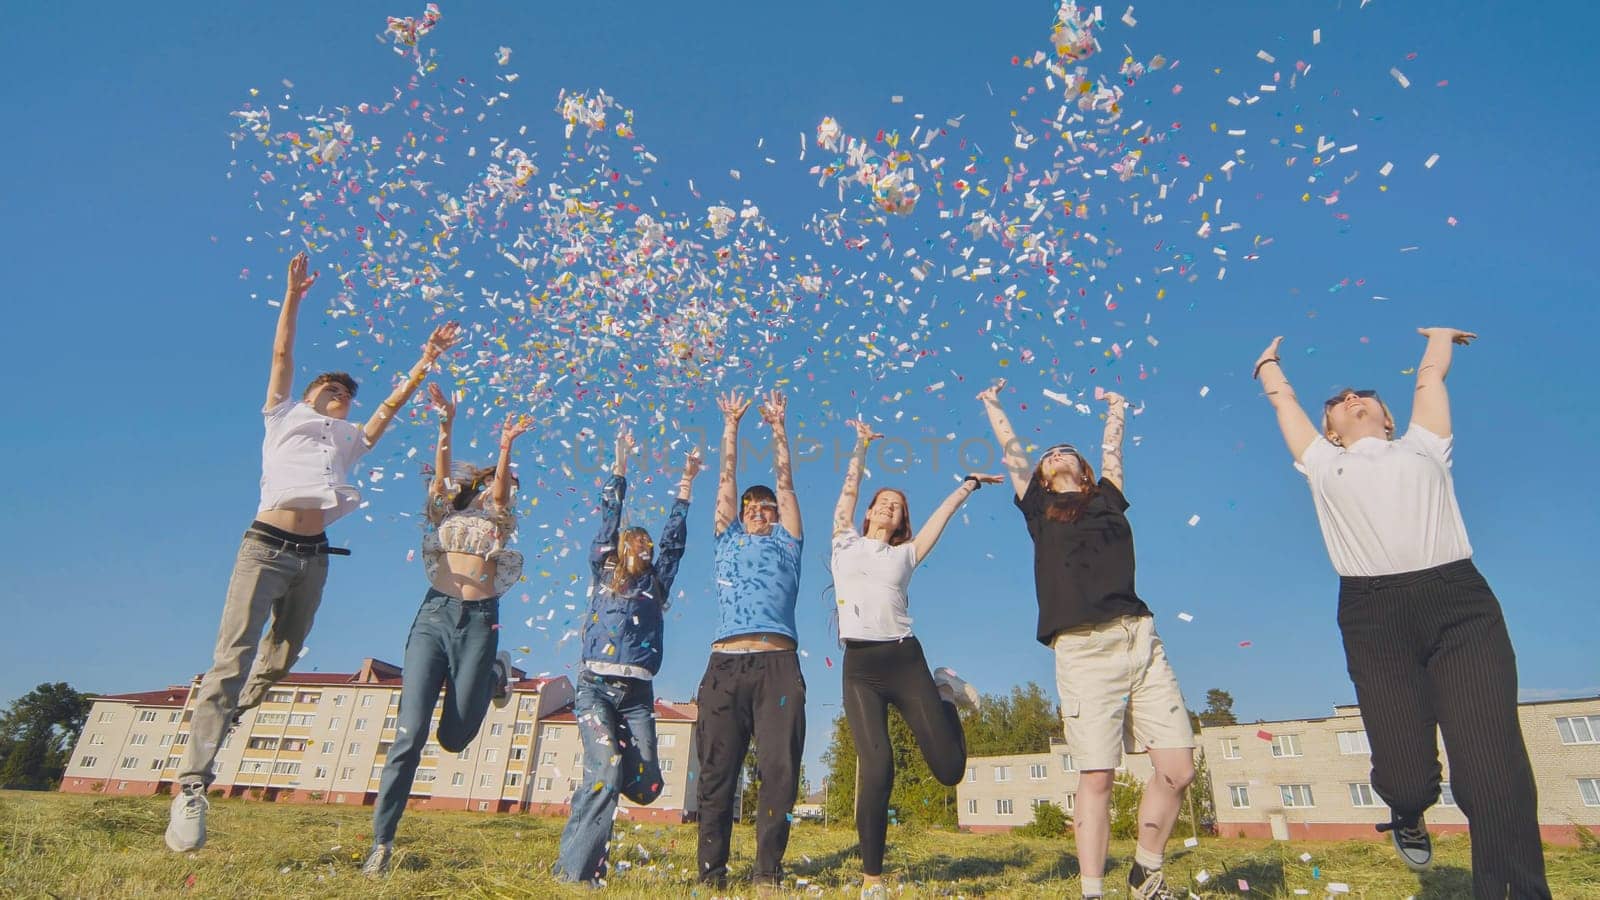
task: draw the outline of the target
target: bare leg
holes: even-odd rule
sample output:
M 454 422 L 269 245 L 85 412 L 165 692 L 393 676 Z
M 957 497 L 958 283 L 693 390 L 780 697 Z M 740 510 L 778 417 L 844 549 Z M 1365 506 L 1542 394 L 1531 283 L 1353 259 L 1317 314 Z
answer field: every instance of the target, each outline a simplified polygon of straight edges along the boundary
M 1193 750 L 1188 748 L 1153 749 L 1148 750 L 1155 771 L 1145 787 L 1139 811 L 1138 846 L 1149 853 L 1157 855 L 1162 854 L 1178 817 L 1185 790 L 1194 779 Z
M 1080 771 L 1073 819 L 1076 849 L 1081 878 L 1103 878 L 1109 842 L 1110 820 L 1110 802 L 1114 777 L 1114 770 Z

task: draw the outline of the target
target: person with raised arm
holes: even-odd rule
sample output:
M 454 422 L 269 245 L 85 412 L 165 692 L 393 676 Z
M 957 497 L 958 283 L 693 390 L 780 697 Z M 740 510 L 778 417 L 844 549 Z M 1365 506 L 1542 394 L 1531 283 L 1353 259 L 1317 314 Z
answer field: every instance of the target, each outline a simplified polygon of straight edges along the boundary
M 230 727 L 244 711 L 261 704 L 268 690 L 288 673 L 301 652 L 323 594 L 329 555 L 347 555 L 349 551 L 330 546 L 324 527 L 360 506 L 360 490 L 350 482 L 351 469 L 385 432 L 399 409 L 410 399 L 439 356 L 459 340 L 459 326 L 451 322 L 435 329 L 424 345 L 420 359 L 363 426 L 348 421 L 358 384 L 345 372 L 325 372 L 312 379 L 299 401 L 291 400 L 294 340 L 300 304 L 321 273 L 308 272 L 308 257 L 303 251 L 292 258 L 277 324 L 264 415 L 259 508 L 241 540 L 226 595 L 211 664 L 193 699 L 190 739 L 179 768 L 165 836 L 166 847 L 177 853 L 199 849 L 205 844 L 208 803 L 205 793 L 214 778 L 214 759 Z
M 383 769 L 373 817 L 374 841 L 363 865 L 363 873 L 372 877 L 389 871 L 395 834 L 410 795 L 442 689 L 446 694 L 437 734 L 438 745 L 446 752 L 458 753 L 476 737 L 491 702 L 501 707 L 510 701 L 513 673 L 509 653 L 498 650 L 499 598 L 522 578 L 523 555 L 506 547 L 518 526 L 510 499 L 518 481 L 510 462 L 514 440 L 531 429 L 531 418 L 512 413 L 501 429 L 498 460 L 492 467 L 453 466 L 451 444 L 455 406 L 434 383 L 428 391 L 438 418 L 435 468 L 427 498 L 422 546 L 425 573 L 430 584 L 406 640 L 396 733 Z
M 1371 752 L 1371 785 L 1390 810 L 1390 821 L 1376 827 L 1388 832 L 1400 858 L 1416 872 L 1432 865 L 1432 847 L 1424 812 L 1440 799 L 1442 777 L 1436 734 L 1442 733 L 1449 756 L 1452 794 L 1469 823 L 1475 898 L 1548 898 L 1534 780 L 1517 713 L 1518 681 L 1515 656 L 1499 601 L 1475 566 L 1452 479 L 1453 439 L 1450 406 L 1445 384 L 1455 345 L 1467 346 L 1477 335 L 1452 328 L 1421 328 L 1427 345 L 1418 366 L 1410 427 L 1397 439 L 1395 415 L 1374 389 L 1343 389 L 1323 402 L 1320 431 L 1304 411 L 1286 377 L 1279 354 L 1282 336 L 1275 338 L 1257 360 L 1253 373 L 1261 382 L 1296 466 L 1306 477 L 1329 556 L 1340 579 L 1337 617 Z
M 888 808 L 894 777 L 894 753 L 889 734 L 889 706 L 895 707 L 910 727 L 933 776 L 945 786 L 957 785 L 965 772 L 967 753 L 958 707 L 977 708 L 978 692 L 947 667 L 930 672 L 920 642 L 912 633 L 908 589 L 914 570 L 928 558 L 951 517 L 981 485 L 1002 483 L 1001 475 L 968 474 L 918 530 L 913 530 L 905 493 L 886 486 L 875 491 L 858 531 L 854 523 L 865 457 L 872 442 L 882 437 L 863 421 L 851 421 L 857 437 L 834 514 L 831 566 L 835 590 L 839 637 L 843 644 L 843 704 L 858 756 L 855 816 L 862 862 L 862 898 L 883 898 L 882 867 L 888 824 Z
M 583 748 L 583 767 L 560 843 L 557 873 L 560 880 L 597 885 L 606 873 L 618 795 L 648 806 L 660 795 L 663 781 L 656 748 L 654 679 L 663 661 L 664 613 L 670 606 L 671 592 L 686 546 L 687 520 L 693 481 L 703 467 L 698 448 L 686 456 L 676 495 L 656 544 L 641 527 L 621 528 L 627 461 L 635 449 L 634 438 L 625 427 L 618 430 L 612 471 L 601 490 L 601 527 L 592 544 L 589 558 L 593 580 L 583 627 L 581 668 L 577 678 L 574 712 Z
M 734 392 L 718 397 L 724 421 L 715 520 L 715 573 L 719 618 L 708 665 L 696 693 L 700 713 L 694 727 L 697 749 L 698 859 L 700 883 L 720 890 L 726 885 L 734 804 L 744 760 L 753 737 L 761 779 L 756 812 L 756 856 L 753 879 L 758 894 L 773 892 L 780 883 L 804 748 L 806 687 L 799 663 L 795 617 L 803 544 L 801 515 L 793 484 L 784 393 L 774 389 L 760 408 L 761 417 L 772 429 L 777 490 L 757 484 L 739 494 L 736 484 L 738 428 L 751 401 Z
M 1148 607 L 1136 592 L 1133 532 L 1125 513 L 1123 441 L 1127 401 L 1108 391 L 1099 480 L 1081 452 L 1069 443 L 1050 445 L 1032 465 L 999 402 L 1003 379 L 979 395 L 1002 452 L 1034 549 L 1034 575 L 1039 612 L 1036 639 L 1053 650 L 1067 746 L 1080 773 L 1073 820 L 1083 897 L 1103 897 L 1113 780 L 1124 753 L 1148 753 L 1154 770 L 1139 805 L 1137 847 L 1128 878 L 1130 896 L 1141 900 L 1176 897 L 1163 880 L 1164 852 L 1188 785 L 1193 781 L 1195 737 L 1183 696 Z

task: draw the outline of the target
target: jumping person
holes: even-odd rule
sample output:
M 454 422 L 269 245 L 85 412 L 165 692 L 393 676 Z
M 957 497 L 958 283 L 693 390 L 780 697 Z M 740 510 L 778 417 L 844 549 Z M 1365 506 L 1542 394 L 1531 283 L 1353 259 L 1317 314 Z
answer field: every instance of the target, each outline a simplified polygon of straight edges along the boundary
M 795 619 L 803 542 L 801 515 L 792 480 L 784 394 L 774 389 L 759 412 L 772 429 L 777 490 L 758 484 L 738 495 L 736 484 L 738 427 L 751 401 L 733 392 L 718 399 L 724 420 L 715 522 L 715 576 L 720 617 L 709 662 L 697 691 L 699 714 L 695 727 L 698 769 L 699 881 L 720 890 L 726 884 L 734 800 L 749 742 L 754 737 L 760 783 L 755 822 L 757 850 L 753 878 L 758 893 L 772 891 L 782 881 L 781 864 L 788 840 L 804 743 L 806 686 L 799 665 Z
M 865 456 L 872 441 L 882 438 L 863 422 L 854 421 L 857 439 L 834 515 L 831 566 L 836 594 L 839 636 L 843 644 L 843 702 L 858 756 L 855 815 L 862 861 L 863 898 L 886 897 L 881 876 L 895 766 L 888 725 L 889 705 L 896 707 L 910 727 L 933 776 L 948 787 L 958 784 L 966 768 L 966 744 L 957 706 L 977 708 L 977 692 L 950 669 L 942 667 L 930 674 L 919 640 L 912 634 L 907 590 L 915 568 L 927 559 L 952 516 L 981 485 L 1003 482 L 1002 476 L 969 474 L 939 506 L 920 530 L 913 532 L 905 494 L 893 488 L 880 488 L 872 497 L 859 531 L 853 525 Z
M 229 728 L 243 711 L 259 706 L 269 689 L 290 671 L 311 628 L 327 576 L 329 555 L 349 552 L 329 546 L 324 527 L 358 507 L 361 493 L 348 479 L 353 466 L 383 435 L 397 411 L 409 400 L 440 354 L 457 342 L 460 328 L 454 322 L 436 328 L 425 343 L 419 360 L 363 427 L 347 421 L 358 385 L 347 373 L 326 371 L 310 381 L 300 401 L 289 400 L 293 377 L 293 349 L 299 304 L 320 273 L 308 273 L 307 255 L 303 252 L 292 258 L 276 330 L 266 403 L 259 507 L 241 542 L 226 595 L 212 665 L 202 678 L 194 699 L 190 739 L 176 778 L 180 788 L 172 803 L 164 843 L 176 853 L 199 849 L 205 843 L 208 803 L 204 792 L 213 780 L 215 756 Z
M 1549 898 L 1537 815 L 1536 788 L 1518 717 L 1516 660 L 1498 600 L 1475 567 L 1451 477 L 1453 445 L 1450 409 L 1445 383 L 1455 344 L 1468 345 L 1477 335 L 1450 328 L 1422 328 L 1427 344 L 1418 367 L 1410 427 L 1396 439 L 1394 415 L 1374 390 L 1342 390 L 1324 402 L 1320 432 L 1299 404 L 1278 359 L 1282 337 L 1274 338 L 1254 366 L 1297 468 L 1307 477 L 1328 553 L 1340 580 L 1338 617 L 1347 663 L 1370 742 L 1373 787 L 1391 811 L 1391 821 L 1376 827 L 1389 833 L 1402 861 L 1418 872 L 1432 864 L 1432 846 L 1423 815 L 1440 797 L 1441 775 L 1435 731 L 1442 733 L 1450 759 L 1452 792 L 1469 823 L 1475 898 Z
M 1123 753 L 1148 752 L 1154 769 L 1138 810 L 1138 843 L 1128 879 L 1131 897 L 1142 899 L 1176 897 L 1166 886 L 1160 866 L 1186 788 L 1193 781 L 1195 737 L 1181 691 L 1153 622 L 1152 613 L 1136 592 L 1133 534 L 1126 516 L 1122 451 L 1126 402 L 1119 394 L 1108 392 L 1099 481 L 1084 456 L 1070 444 L 1051 445 L 1031 466 L 998 400 L 1004 380 L 979 395 L 999 444 L 1034 546 L 1034 571 L 1039 612 L 1036 639 L 1053 649 L 1067 745 L 1081 771 L 1073 820 L 1083 897 L 1103 897 L 1113 779 Z
M 518 482 L 510 467 L 513 442 L 531 427 L 530 418 L 510 414 L 501 430 L 498 459 L 494 467 L 453 469 L 451 443 L 454 405 L 435 384 L 429 383 L 430 398 L 438 414 L 435 472 L 428 493 L 423 547 L 424 569 L 430 584 L 406 641 L 396 736 L 387 754 L 373 816 L 374 842 L 362 868 L 366 875 L 381 875 L 389 869 L 395 832 L 408 801 L 441 690 L 448 689 L 437 732 L 438 743 L 446 752 L 458 753 L 476 737 L 491 701 L 502 707 L 511 699 L 512 673 L 510 654 L 498 650 L 499 598 L 521 579 L 523 555 L 506 547 L 517 525 L 510 497 Z
M 642 806 L 654 802 L 663 785 L 656 749 L 653 680 L 663 661 L 664 616 L 686 543 L 687 519 L 693 481 L 703 466 L 697 450 L 687 454 L 675 499 L 658 541 L 654 546 L 645 528 L 632 527 L 619 531 L 626 488 L 626 464 L 636 444 L 625 428 L 619 432 L 612 472 L 601 491 L 601 526 L 589 552 L 593 580 L 582 636 L 583 656 L 573 705 L 583 747 L 583 775 L 574 793 L 567 822 L 561 838 L 557 869 L 560 880 L 597 884 L 606 872 L 608 851 L 619 794 Z

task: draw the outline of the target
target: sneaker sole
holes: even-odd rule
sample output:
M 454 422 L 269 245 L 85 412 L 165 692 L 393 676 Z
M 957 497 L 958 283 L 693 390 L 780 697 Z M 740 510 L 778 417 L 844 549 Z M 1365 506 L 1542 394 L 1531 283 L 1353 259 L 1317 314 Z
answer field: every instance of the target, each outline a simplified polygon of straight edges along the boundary
M 183 846 L 175 837 L 170 827 L 164 834 L 164 842 L 169 850 L 176 853 L 182 853 L 189 852 L 200 849 L 204 846 L 204 838 L 192 846 Z
M 1433 861 L 1431 853 L 1427 861 L 1419 863 L 1414 860 L 1405 852 L 1395 845 L 1397 854 L 1405 865 L 1414 873 L 1422 873 L 1430 870 Z

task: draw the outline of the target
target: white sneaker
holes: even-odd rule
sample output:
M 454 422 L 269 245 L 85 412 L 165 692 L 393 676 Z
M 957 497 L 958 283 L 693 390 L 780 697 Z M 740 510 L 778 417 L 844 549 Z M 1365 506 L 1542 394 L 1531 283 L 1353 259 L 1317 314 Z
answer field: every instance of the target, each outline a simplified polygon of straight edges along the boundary
M 952 700 L 957 706 L 976 711 L 981 707 L 981 699 L 977 690 L 948 667 L 939 667 L 934 670 L 933 677 L 936 684 L 948 688 L 952 696 Z
M 514 680 L 511 658 L 508 651 L 500 651 L 493 663 L 493 684 L 492 703 L 497 708 L 505 708 L 509 703 L 512 696 L 512 687 Z
M 206 835 L 206 817 L 209 805 L 203 784 L 184 785 L 171 804 L 169 823 L 165 833 L 165 843 L 170 850 L 181 853 L 199 849 L 204 846 Z
M 377 844 L 372 847 L 364 862 L 361 870 L 363 875 L 369 877 L 379 877 L 386 874 L 390 868 L 392 853 L 392 844 Z

